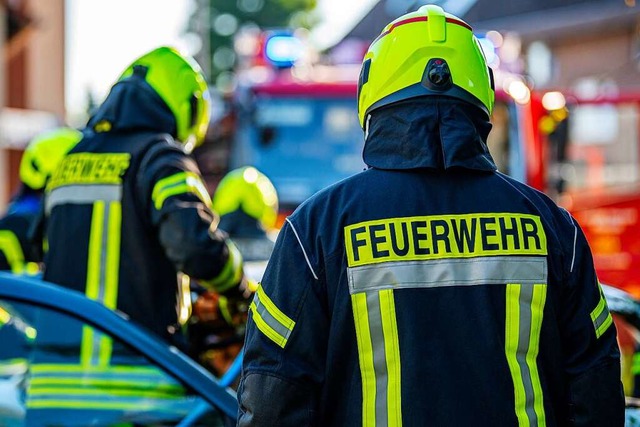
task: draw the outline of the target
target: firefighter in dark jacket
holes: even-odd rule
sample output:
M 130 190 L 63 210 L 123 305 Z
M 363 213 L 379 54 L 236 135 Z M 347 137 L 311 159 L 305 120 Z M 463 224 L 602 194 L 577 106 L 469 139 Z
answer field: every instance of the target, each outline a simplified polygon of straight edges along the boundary
M 31 227 L 36 223 L 41 210 L 41 204 L 46 183 L 64 156 L 81 138 L 82 133 L 75 129 L 62 127 L 40 133 L 29 142 L 23 154 L 19 169 L 20 187 L 10 202 L 6 213 L 0 220 L 0 270 L 7 270 L 17 274 L 32 274 L 38 272 L 38 250 L 34 249 L 30 237 Z
M 543 194 L 497 171 L 486 145 L 494 99 L 492 74 L 469 24 L 429 4 L 390 23 L 371 45 L 363 61 L 358 93 L 358 114 L 365 133 L 364 159 L 369 168 L 322 191 L 303 203 L 285 222 L 260 286 L 250 307 L 242 378 L 239 387 L 239 426 L 623 426 L 624 406 L 616 332 L 595 272 L 589 247 L 577 222 Z
M 131 319 L 172 343 L 183 345 L 182 329 L 178 314 L 189 310 L 181 305 L 189 302 L 189 282 L 177 278 L 179 272 L 224 295 L 234 307 L 236 301 L 246 303 L 243 293 L 245 284 L 241 254 L 224 233 L 217 229 L 218 218 L 211 208 L 211 201 L 198 167 L 188 152 L 203 141 L 208 126 L 210 109 L 207 86 L 198 64 L 171 47 L 159 47 L 136 59 L 123 73 L 84 130 L 85 136 L 64 159 L 47 185 L 44 208 L 47 249 L 44 259 L 44 280 L 70 288 L 125 314 Z M 132 370 L 121 368 L 135 363 L 127 358 L 127 350 L 87 326 L 80 331 L 64 330 L 65 342 L 36 342 L 38 374 L 59 376 L 78 369 L 87 376 L 109 372 L 113 381 L 132 381 L 121 377 Z M 29 389 L 28 407 L 64 407 L 65 399 L 74 399 L 60 390 L 55 399 L 36 401 L 44 391 L 35 389 L 39 382 Z M 127 402 L 123 397 L 123 406 L 113 403 L 108 410 L 125 410 Z M 70 339 L 75 334 L 80 338 L 78 343 Z M 122 390 L 122 396 L 128 396 L 132 391 Z M 57 327 L 43 323 L 39 327 Z

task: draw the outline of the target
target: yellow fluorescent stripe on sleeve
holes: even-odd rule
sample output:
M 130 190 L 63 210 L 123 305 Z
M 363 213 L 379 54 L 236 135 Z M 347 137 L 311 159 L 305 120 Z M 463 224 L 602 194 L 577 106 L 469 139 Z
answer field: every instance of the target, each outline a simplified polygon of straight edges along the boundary
M 543 398 L 543 394 L 537 364 L 537 358 L 539 351 L 540 338 L 546 297 L 547 286 L 543 284 L 533 285 L 533 293 L 531 307 L 531 323 L 530 340 L 526 357 L 527 365 L 528 365 L 534 394 L 534 410 L 537 416 L 538 426 L 543 427 L 546 425 L 546 416 L 544 411 Z
M 156 184 L 152 192 L 152 198 L 155 208 L 159 210 L 167 199 L 172 196 L 187 193 L 192 193 L 199 197 L 201 201 L 210 207 L 211 205 L 211 199 L 205 185 L 200 177 L 196 174 L 192 172 L 182 172 L 160 180 Z
M 600 298 L 598 304 L 590 314 L 591 319 L 594 326 L 596 337 L 600 338 L 613 323 L 612 317 L 608 309 L 604 295 L 599 283 L 598 282 L 598 286 L 600 290 Z
M 295 325 L 295 322 L 282 312 L 263 291 L 262 287 L 258 287 L 257 291 L 251 304 L 250 309 L 253 315 L 253 320 L 260 331 L 280 347 L 284 348 Z
M 217 277 L 206 282 L 208 284 L 220 292 L 226 291 L 239 282 L 242 276 L 243 271 L 242 268 L 242 256 L 237 247 L 231 240 L 227 240 L 226 243 L 229 250 L 229 256 L 226 263 Z
M 12 232 L 8 230 L 0 230 L 0 252 L 3 252 L 13 274 L 19 274 L 23 272 L 24 268 L 24 255 L 19 241 L 16 235 Z
M 253 320 L 255 323 L 257 328 L 261 332 L 275 343 L 282 348 L 284 348 L 288 339 L 277 332 L 265 321 L 257 310 L 255 302 L 251 302 L 250 309 L 253 315 Z
M 604 322 L 596 329 L 596 337 L 599 338 L 602 336 L 613 323 L 613 321 L 612 317 L 610 313 L 608 313 L 606 318 Z
M 180 172 L 165 178 L 159 180 L 154 186 L 152 193 L 152 200 L 156 200 L 160 192 L 167 188 L 180 183 L 184 183 L 186 179 L 187 172 Z
M 366 295 L 365 292 L 351 295 L 358 350 L 360 370 L 362 379 L 362 393 L 363 397 L 362 410 L 362 427 L 376 427 L 376 376 L 374 366 L 372 341 L 370 333 Z
M 385 346 L 385 352 L 388 377 L 387 406 L 389 427 L 402 427 L 401 397 L 401 371 L 399 342 L 394 294 L 392 289 L 380 291 L 380 301 L 382 322 Z
M 514 284 L 508 284 L 506 290 L 506 320 L 505 343 L 505 352 L 512 379 L 514 384 L 515 402 L 516 415 L 519 427 L 529 427 L 529 422 L 525 407 L 525 393 L 521 370 L 517 360 L 517 354 L 520 328 L 519 323 L 519 314 L 520 316 L 519 303 L 520 285 Z
M 274 318 L 283 326 L 288 330 L 292 331 L 295 325 L 295 322 L 279 309 L 265 293 L 262 287 L 258 287 L 257 293 L 259 296 L 259 300 L 261 303 Z

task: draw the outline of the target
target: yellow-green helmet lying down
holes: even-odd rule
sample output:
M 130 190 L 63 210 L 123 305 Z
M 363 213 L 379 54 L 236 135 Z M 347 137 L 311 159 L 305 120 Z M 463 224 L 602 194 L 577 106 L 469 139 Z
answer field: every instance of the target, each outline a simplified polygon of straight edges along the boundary
M 48 180 L 67 153 L 82 139 L 82 133 L 75 129 L 64 127 L 52 130 L 43 132 L 30 141 L 23 154 L 20 165 L 19 172 L 20 180 L 29 187 L 35 190 L 40 190 L 44 188 Z
M 254 167 L 244 167 L 233 170 L 225 175 L 218 185 L 213 198 L 213 210 L 222 216 L 240 209 L 251 217 L 259 221 L 265 230 L 272 229 L 276 225 L 278 210 L 278 198 L 276 190 L 271 181 Z
M 378 108 L 407 99 L 421 96 L 438 95 L 458 98 L 477 106 L 489 116 L 492 112 L 495 96 L 492 72 L 488 66 L 479 43 L 468 24 L 457 17 L 445 12 L 439 6 L 427 5 L 416 11 L 403 15 L 386 26 L 382 32 L 371 44 L 364 58 L 358 88 L 358 113 L 361 126 L 364 128 L 367 115 Z
M 174 115 L 176 121 L 177 139 L 189 149 L 199 145 L 204 141 L 210 118 L 210 98 L 206 81 L 200 67 L 194 59 L 183 55 L 174 48 L 164 46 L 155 49 L 136 59 L 122 74 L 119 81 L 131 76 L 137 67 L 144 67 L 144 78 L 166 104 Z

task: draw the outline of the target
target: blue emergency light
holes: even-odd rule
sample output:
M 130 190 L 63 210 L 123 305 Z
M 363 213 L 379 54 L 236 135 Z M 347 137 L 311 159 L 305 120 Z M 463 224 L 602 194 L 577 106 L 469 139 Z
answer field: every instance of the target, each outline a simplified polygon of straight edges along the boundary
M 281 68 L 285 68 L 292 67 L 297 60 L 301 58 L 304 52 L 304 46 L 301 40 L 289 33 L 274 33 L 265 40 L 264 51 L 266 59 L 276 67 Z

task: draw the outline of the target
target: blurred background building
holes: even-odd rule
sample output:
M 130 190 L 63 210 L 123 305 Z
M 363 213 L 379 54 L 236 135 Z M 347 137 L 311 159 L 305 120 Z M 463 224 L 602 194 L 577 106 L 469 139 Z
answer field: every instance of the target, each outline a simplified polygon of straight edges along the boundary
M 560 90 L 565 93 L 594 98 L 602 95 L 640 93 L 640 9 L 634 0 L 548 0 L 526 1 L 492 0 L 433 0 L 438 4 L 468 21 L 482 38 L 492 66 L 521 75 L 532 90 Z M 257 39 L 249 37 L 269 28 L 295 28 L 297 33 L 315 45 L 315 60 L 326 63 L 358 64 L 369 43 L 380 33 L 385 23 L 428 2 L 423 0 L 372 0 L 350 1 L 348 6 L 337 1 L 321 0 L 192 0 L 182 2 L 186 11 L 182 31 L 184 44 L 202 65 L 216 94 L 222 98 L 234 91 L 239 69 L 246 66 Z M 0 43 L 3 59 L 0 74 L 0 209 L 4 206 L 16 186 L 17 168 L 23 146 L 39 131 L 65 123 L 80 127 L 84 123 L 90 110 L 104 94 L 86 93 L 80 115 L 71 117 L 65 107 L 66 82 L 70 33 L 76 39 L 85 36 L 66 26 L 70 0 L 0 0 Z M 225 126 L 233 126 L 231 119 L 224 116 L 224 102 L 213 111 L 220 126 L 211 129 L 211 139 L 224 139 Z M 350 15 L 349 28 L 332 28 L 327 16 L 345 15 L 347 7 L 358 12 Z M 226 150 L 200 153 L 205 161 L 220 156 L 228 155 Z M 114 46 L 109 52 L 98 46 L 100 55 L 108 57 L 119 48 Z M 110 24 L 113 29 L 106 37 L 112 37 L 119 32 L 118 23 Z M 319 39 L 332 41 L 330 45 L 318 43 Z M 114 61 L 114 67 L 120 68 L 124 65 Z
M 65 119 L 64 97 L 65 55 L 65 0 L 30 1 L 22 0 L 0 0 L 0 16 L 2 63 L 0 70 L 0 209 L 17 187 L 18 167 L 24 146 L 34 136 L 41 131 L 62 124 Z

